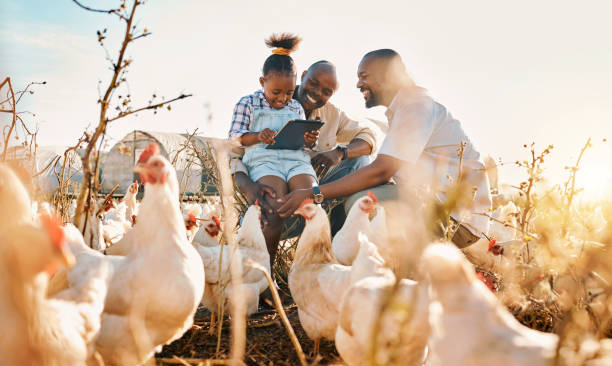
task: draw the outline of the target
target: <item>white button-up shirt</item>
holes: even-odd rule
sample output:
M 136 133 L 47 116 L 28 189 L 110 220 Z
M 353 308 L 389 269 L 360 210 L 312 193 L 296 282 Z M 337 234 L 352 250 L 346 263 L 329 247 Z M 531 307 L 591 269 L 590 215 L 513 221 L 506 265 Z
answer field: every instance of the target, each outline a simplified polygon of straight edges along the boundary
M 394 178 L 400 183 L 421 186 L 428 186 L 443 200 L 447 191 L 456 183 L 459 176 L 459 166 L 462 166 L 462 181 L 470 185 L 475 191 L 472 207 L 468 210 L 456 211 L 451 214 L 455 220 L 463 224 L 478 236 L 488 232 L 489 222 L 488 218 L 476 213 L 488 213 L 491 207 L 491 198 L 489 184 L 484 165 L 480 159 L 480 155 L 464 132 L 458 120 L 454 119 L 444 106 L 435 101 L 422 90 L 412 90 L 407 89 L 399 91 L 390 104 L 386 112 L 389 123 L 389 128 L 378 154 L 391 156 L 406 163 L 396 174 Z M 465 145 L 462 158 L 460 163 L 459 150 L 463 141 Z

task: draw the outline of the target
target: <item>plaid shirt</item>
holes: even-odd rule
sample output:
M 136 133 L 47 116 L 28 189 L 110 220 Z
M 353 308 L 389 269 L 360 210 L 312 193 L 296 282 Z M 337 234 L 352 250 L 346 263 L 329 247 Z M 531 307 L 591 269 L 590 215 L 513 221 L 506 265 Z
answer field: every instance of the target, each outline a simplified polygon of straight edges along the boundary
M 261 108 L 265 110 L 272 110 L 272 108 L 267 101 L 262 90 L 258 90 L 252 94 L 242 97 L 236 105 L 233 114 L 232 122 L 229 132 L 229 138 L 236 146 L 240 146 L 239 139 L 244 133 L 251 132 L 250 128 L 253 112 L 254 98 L 259 98 L 260 102 Z M 305 113 L 300 103 L 296 99 L 291 99 L 287 106 L 289 109 L 298 114 L 303 120 L 305 117 Z

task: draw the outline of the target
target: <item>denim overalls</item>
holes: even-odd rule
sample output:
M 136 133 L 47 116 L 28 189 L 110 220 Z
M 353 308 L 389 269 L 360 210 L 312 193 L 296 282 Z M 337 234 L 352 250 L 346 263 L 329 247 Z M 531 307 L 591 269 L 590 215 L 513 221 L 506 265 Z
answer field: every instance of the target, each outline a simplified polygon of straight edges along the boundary
M 280 150 L 266 149 L 266 144 L 262 143 L 258 143 L 246 148 L 242 161 L 248 167 L 250 177 L 254 182 L 266 175 L 270 175 L 279 177 L 287 182 L 294 176 L 300 174 L 309 174 L 317 178 L 311 164 L 310 157 L 303 149 L 297 150 Z M 300 115 L 294 112 L 286 106 L 281 109 L 263 109 L 261 105 L 261 98 L 255 97 L 253 103 L 253 115 L 249 130 L 252 132 L 259 132 L 267 128 L 278 131 L 285 125 L 287 121 L 295 119 L 301 119 Z

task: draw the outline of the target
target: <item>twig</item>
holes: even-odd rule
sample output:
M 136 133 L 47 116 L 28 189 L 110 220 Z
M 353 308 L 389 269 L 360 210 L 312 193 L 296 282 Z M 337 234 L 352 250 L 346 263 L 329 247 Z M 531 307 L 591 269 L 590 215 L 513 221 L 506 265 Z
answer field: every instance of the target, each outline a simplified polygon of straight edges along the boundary
M 112 199 L 112 197 L 114 193 L 119 187 L 119 183 L 117 183 L 105 197 L 103 202 L 105 202 L 110 199 Z M 97 210 L 95 214 L 96 216 L 100 214 L 104 208 L 104 204 L 102 204 Z
M 564 186 L 564 192 L 567 198 L 566 209 L 566 216 L 569 216 L 569 212 L 573 201 L 573 199 L 577 192 L 575 186 L 576 175 L 579 168 L 579 165 L 584 153 L 591 145 L 591 138 L 589 137 L 587 141 L 581 150 L 577 159 L 576 164 L 572 167 L 568 167 L 570 174 L 567 181 Z M 571 183 L 571 186 L 568 190 L 568 187 Z
M 192 358 L 178 358 L 176 355 L 172 358 L 156 358 L 156 360 L 164 364 L 175 365 L 194 365 L 192 364 L 199 365 L 227 365 L 231 364 L 229 360 L 210 359 Z
M 73 0 L 73 2 L 82 8 L 89 11 L 94 12 L 104 13 L 118 16 L 119 17 L 124 20 L 127 20 L 119 11 L 118 9 L 111 9 L 107 10 L 99 9 L 94 9 L 89 7 L 82 4 L 78 1 L 77 0 Z
M 193 138 L 193 136 L 197 133 L 198 129 L 197 127 L 193 132 L 194 133 L 189 134 L 186 141 L 185 141 L 180 149 L 176 152 L 174 157 L 172 160 L 171 164 L 174 166 L 178 160 L 178 157 L 181 152 L 188 148 L 190 143 Z
M 7 134 L 6 133 L 4 144 L 2 156 L 2 160 L 6 160 L 6 154 L 8 147 L 9 140 L 12 132 L 15 127 L 17 117 L 16 112 L 16 105 L 14 91 L 11 82 L 10 77 L 6 77 L 4 81 L 0 85 L 0 90 L 4 84 L 8 84 L 9 91 L 10 95 L 10 99 L 12 100 L 12 110 L 6 112 L 12 113 L 12 121 Z
M 233 237 L 234 229 L 236 222 L 235 208 L 232 202 L 233 194 L 233 181 L 229 169 L 228 146 L 222 143 L 220 143 L 214 146 L 216 154 L 217 166 L 221 183 L 220 188 L 222 206 L 224 210 L 224 219 L 223 234 L 229 246 L 230 252 L 229 260 L 230 276 L 230 281 L 235 294 L 231 302 L 232 311 L 231 344 L 230 358 L 234 363 L 243 362 L 246 344 L 246 308 L 245 299 L 242 295 L 242 266 L 233 262 L 241 260 L 239 252 L 237 250 L 237 244 Z
M 278 325 L 278 319 L 275 318 L 271 320 L 263 323 L 254 323 L 248 324 L 247 328 L 261 328 L 268 327 L 274 325 Z
M 537 234 L 528 232 L 514 226 L 508 223 L 493 217 L 490 215 L 486 213 L 473 213 L 476 215 L 484 216 L 490 219 L 491 220 L 504 225 L 504 226 L 512 229 L 526 235 L 532 236 L 532 237 L 537 239 L 539 237 Z
M 284 310 L 278 293 L 270 275 L 266 269 L 258 263 L 250 260 L 248 264 L 253 268 L 260 270 L 265 276 L 267 280 L 268 284 L 273 296 L 275 306 L 286 328 L 290 338 L 296 351 L 298 358 L 302 366 L 307 366 L 306 358 L 304 354 L 301 346 L 290 323 Z
M 139 108 L 138 109 L 124 112 L 121 112 L 117 115 L 116 116 L 106 120 L 106 124 L 113 121 L 124 117 L 131 114 L 139 112 L 144 110 L 155 109 L 160 107 L 171 102 L 182 99 L 193 96 L 191 95 L 193 94 L 182 94 L 177 97 L 173 99 L 167 101 L 161 102 L 157 104 Z

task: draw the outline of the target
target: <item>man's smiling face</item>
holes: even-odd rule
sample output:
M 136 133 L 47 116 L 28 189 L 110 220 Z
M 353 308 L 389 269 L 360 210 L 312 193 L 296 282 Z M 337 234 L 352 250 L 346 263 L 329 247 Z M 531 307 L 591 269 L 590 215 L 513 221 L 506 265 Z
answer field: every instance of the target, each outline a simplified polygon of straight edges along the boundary
M 337 86 L 337 80 L 336 75 L 333 69 L 325 66 L 321 66 L 308 69 L 302 76 L 302 81 L 298 91 L 297 98 L 306 111 L 312 111 L 325 105 L 336 90 Z
M 384 68 L 381 64 L 381 60 L 373 57 L 368 58 L 364 58 L 359 65 L 358 70 L 358 81 L 356 86 L 362 93 L 364 97 L 366 107 L 369 108 L 376 106 L 381 105 L 381 96 L 384 91 L 383 87 L 384 83 Z

